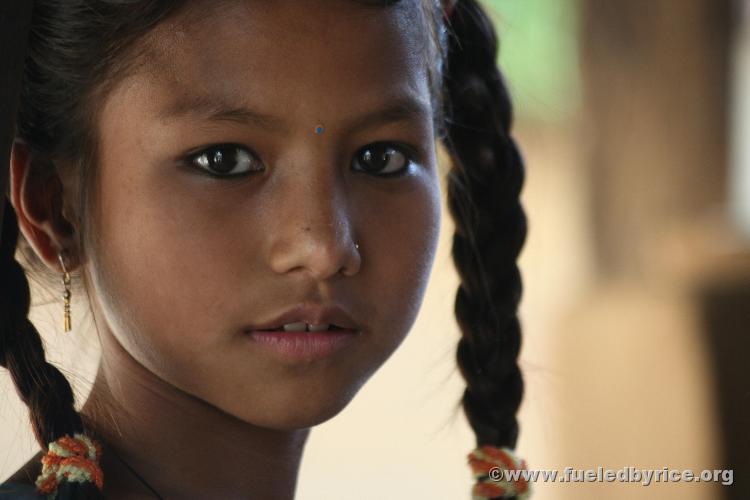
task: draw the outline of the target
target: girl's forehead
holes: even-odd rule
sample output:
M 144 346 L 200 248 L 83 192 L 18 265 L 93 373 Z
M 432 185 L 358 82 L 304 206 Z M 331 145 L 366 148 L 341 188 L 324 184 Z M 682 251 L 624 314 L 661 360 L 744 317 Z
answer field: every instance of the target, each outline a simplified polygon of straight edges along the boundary
M 151 33 L 147 56 L 138 80 L 151 105 L 163 118 L 193 109 L 206 112 L 248 108 L 269 116 L 303 116 L 306 108 L 321 117 L 350 115 L 346 108 L 368 110 L 390 101 L 399 101 L 408 108 L 411 99 L 414 114 L 423 112 L 428 120 L 429 104 L 425 44 L 428 40 L 416 3 L 374 8 L 352 0 L 318 1 L 286 0 L 270 2 L 264 1 L 236 1 L 208 4 L 202 9 L 195 7 L 164 23 Z
M 237 1 L 206 3 L 206 8 L 199 8 L 197 4 L 181 15 L 167 21 L 152 33 L 151 69 L 156 75 L 179 81 L 187 80 L 194 84 L 215 85 L 225 83 L 232 85 L 246 80 L 283 81 L 288 86 L 324 83 L 336 88 L 352 81 L 380 83 L 423 76 L 428 35 L 416 2 L 406 2 L 388 7 L 366 6 L 356 0 L 275 0 Z

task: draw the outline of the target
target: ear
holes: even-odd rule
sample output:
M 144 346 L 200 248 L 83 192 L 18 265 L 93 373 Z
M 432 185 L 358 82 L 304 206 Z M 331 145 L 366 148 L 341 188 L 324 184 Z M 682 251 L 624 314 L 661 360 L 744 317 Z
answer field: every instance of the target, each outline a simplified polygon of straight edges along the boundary
M 17 213 L 19 228 L 40 259 L 51 269 L 57 272 L 63 272 L 57 256 L 60 251 L 65 250 L 65 266 L 69 272 L 79 265 L 75 226 L 64 217 L 64 197 L 63 184 L 59 176 L 57 168 L 48 160 L 38 157 L 32 153 L 24 142 L 17 140 L 13 143 L 10 159 L 10 187 L 11 203 Z

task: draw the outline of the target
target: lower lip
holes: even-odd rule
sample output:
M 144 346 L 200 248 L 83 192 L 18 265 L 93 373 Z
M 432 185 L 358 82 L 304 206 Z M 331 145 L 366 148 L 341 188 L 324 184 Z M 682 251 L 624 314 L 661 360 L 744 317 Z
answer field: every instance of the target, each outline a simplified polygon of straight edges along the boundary
M 263 347 L 290 361 L 310 361 L 328 357 L 352 343 L 361 332 L 354 330 L 338 330 L 319 332 L 299 332 L 265 331 L 256 330 L 248 332 L 251 340 Z

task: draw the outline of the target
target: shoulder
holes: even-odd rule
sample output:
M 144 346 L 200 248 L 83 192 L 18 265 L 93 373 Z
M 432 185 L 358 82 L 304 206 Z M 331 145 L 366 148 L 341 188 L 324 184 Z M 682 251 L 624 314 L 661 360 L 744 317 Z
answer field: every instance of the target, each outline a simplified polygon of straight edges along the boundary
M 13 498 L 19 500 L 44 498 L 45 497 L 36 492 L 35 484 L 35 480 L 41 472 L 41 463 L 42 451 L 35 455 L 15 473 L 0 484 L 0 500 Z
M 45 497 L 36 491 L 35 486 L 23 483 L 9 482 L 0 484 L 0 500 L 10 499 L 23 500 L 33 500 L 44 499 Z

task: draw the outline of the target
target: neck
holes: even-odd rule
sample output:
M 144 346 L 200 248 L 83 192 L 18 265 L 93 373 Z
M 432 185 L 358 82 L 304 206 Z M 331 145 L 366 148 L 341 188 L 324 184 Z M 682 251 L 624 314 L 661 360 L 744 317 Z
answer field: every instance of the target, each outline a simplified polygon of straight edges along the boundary
M 235 498 L 281 500 L 293 500 L 300 462 L 309 429 L 283 431 L 259 427 L 240 420 L 172 386 L 149 371 L 134 359 L 114 340 L 109 341 L 116 346 L 103 346 L 103 357 L 90 397 L 81 412 L 86 422 L 105 442 L 102 460 L 107 498 L 115 498 L 126 492 L 147 493 L 143 480 L 163 498 Z M 140 481 L 112 456 L 111 449 L 140 475 Z

